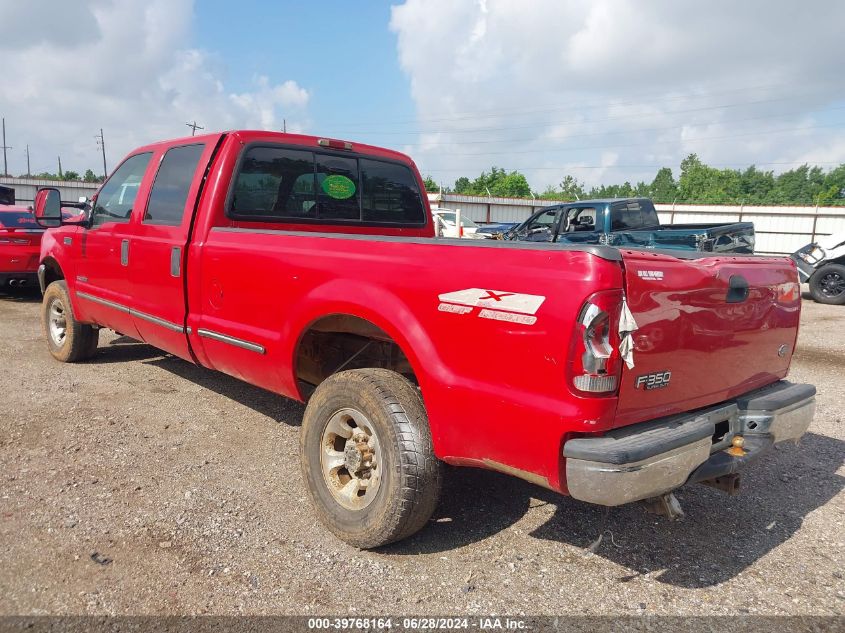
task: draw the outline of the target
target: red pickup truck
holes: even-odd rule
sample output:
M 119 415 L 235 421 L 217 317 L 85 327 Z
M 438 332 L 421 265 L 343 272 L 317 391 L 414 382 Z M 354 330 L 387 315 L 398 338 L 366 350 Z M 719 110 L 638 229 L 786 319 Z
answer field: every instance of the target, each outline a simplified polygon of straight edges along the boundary
M 814 413 L 815 387 L 785 382 L 798 331 L 801 298 L 794 263 L 787 258 L 669 253 L 602 246 L 435 238 L 422 180 L 408 156 L 377 147 L 309 136 L 256 131 L 235 131 L 157 143 L 137 149 L 117 167 L 81 218 L 60 220 L 59 191 L 46 189 L 36 195 L 36 217 L 51 228 L 43 240 L 39 277 L 44 293 L 42 317 L 49 351 L 62 362 L 82 361 L 95 354 L 99 328 L 109 328 L 196 363 L 306 403 L 298 457 L 317 515 L 334 534 L 361 548 L 375 547 L 407 537 L 425 525 L 437 503 L 444 463 L 498 470 L 587 502 L 611 506 L 643 499 L 672 500 L 671 491 L 687 483 L 703 481 L 733 491 L 738 470 L 778 442 L 802 436 Z
M 37 285 L 36 273 L 39 263 L 40 244 L 44 229 L 40 227 L 29 209 L 15 205 L 15 192 L 11 187 L 0 186 L 0 289 L 11 288 L 33 287 Z

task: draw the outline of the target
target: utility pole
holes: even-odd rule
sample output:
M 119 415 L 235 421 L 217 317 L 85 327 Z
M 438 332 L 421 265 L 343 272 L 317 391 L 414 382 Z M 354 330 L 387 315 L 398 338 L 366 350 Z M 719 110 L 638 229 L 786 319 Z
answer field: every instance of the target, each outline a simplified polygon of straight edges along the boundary
M 30 157 L 29 146 L 27 143 L 25 153 L 26 153 L 27 165 L 27 177 L 31 177 L 30 162 Z
M 283 132 L 286 133 L 286 119 L 283 119 Z
M 2 118 L 2 143 L 4 166 L 4 171 L 3 169 L 4 176 L 8 176 L 7 159 L 7 149 L 14 149 L 11 147 L 6 145 L 5 124 L 5 118 Z
M 105 180 L 108 176 L 106 161 L 105 146 L 104 140 L 103 129 L 101 128 L 99 136 L 94 138 L 98 138 L 98 144 L 102 151 L 104 178 Z
M 197 129 L 203 130 L 204 128 L 196 123 L 196 121 L 195 120 L 190 123 L 188 123 L 184 124 L 192 129 L 192 136 L 195 136 L 195 133 Z
M 58 158 L 58 173 L 59 179 L 62 179 L 63 177 L 61 162 L 61 159 L 59 155 Z

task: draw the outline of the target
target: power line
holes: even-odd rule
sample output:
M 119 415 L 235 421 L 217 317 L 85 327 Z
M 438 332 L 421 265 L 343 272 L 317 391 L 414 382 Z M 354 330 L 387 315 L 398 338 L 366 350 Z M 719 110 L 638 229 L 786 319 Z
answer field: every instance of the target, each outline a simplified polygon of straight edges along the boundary
M 610 136 L 648 132 L 655 132 L 677 130 L 698 125 L 710 125 L 714 123 L 689 123 L 684 125 L 652 128 L 638 128 L 626 130 L 594 132 L 568 135 L 560 140 L 562 142 L 574 138 L 598 136 Z M 440 147 L 450 145 L 469 145 L 507 143 L 520 143 L 529 142 L 535 139 L 525 137 L 489 140 L 454 141 L 443 143 L 408 144 L 411 148 L 428 149 L 432 147 Z M 805 114 L 820 113 L 845 109 L 845 105 L 815 110 L 795 112 L 773 115 L 746 117 L 718 123 L 732 124 L 751 121 L 784 118 Z
M 619 144 L 585 146 L 573 147 L 543 148 L 527 150 L 492 151 L 469 153 L 455 153 L 441 152 L 440 156 L 470 157 L 475 156 L 484 156 L 541 153 L 553 153 L 599 149 L 612 149 L 647 146 L 652 147 L 668 144 L 663 142 L 648 141 L 639 143 Z M 766 136 L 774 134 L 820 129 L 839 128 L 844 125 L 839 123 L 830 125 L 810 126 L 778 130 L 770 130 L 763 132 L 740 133 L 718 136 L 689 138 L 681 139 L 685 142 L 693 142 L 709 140 L 720 140 L 751 136 Z
M 203 130 L 204 128 L 196 123 L 196 121 L 195 120 L 190 123 L 188 123 L 184 124 L 192 129 L 192 136 L 195 136 L 195 133 L 197 129 Z
M 594 119 L 579 119 L 557 120 L 528 125 L 483 127 L 464 129 L 431 130 L 378 131 L 357 129 L 352 133 L 371 133 L 377 135 L 404 135 L 431 134 L 474 134 L 478 132 L 544 128 L 552 125 L 575 124 L 581 125 L 585 124 L 621 120 L 671 116 L 671 115 L 731 108 L 787 101 L 794 101 L 794 96 L 783 97 L 692 108 L 614 116 Z M 336 132 L 338 136 L 349 132 Z
M 533 109 L 522 106 L 517 106 L 505 108 L 497 108 L 453 113 L 449 116 L 386 121 L 381 120 L 329 122 L 328 125 L 357 125 L 370 123 L 383 124 L 397 124 L 427 122 L 436 122 L 471 119 L 511 116 L 534 113 L 542 113 L 576 109 L 573 105 L 586 109 L 596 106 L 611 107 L 630 105 L 638 105 L 642 102 L 636 100 L 614 101 L 609 101 L 603 97 L 589 100 L 578 99 L 576 103 L 563 106 L 559 103 L 553 103 L 545 104 Z M 704 94 L 700 91 L 677 94 L 667 96 L 666 91 L 652 91 L 635 95 L 640 99 L 652 96 L 659 96 L 662 102 L 684 99 L 709 98 L 715 95 L 732 94 L 737 92 L 748 93 L 752 91 L 783 88 L 785 84 L 767 84 L 755 86 L 745 86 L 727 90 L 711 91 Z M 809 90 L 809 86 L 803 86 L 805 93 Z

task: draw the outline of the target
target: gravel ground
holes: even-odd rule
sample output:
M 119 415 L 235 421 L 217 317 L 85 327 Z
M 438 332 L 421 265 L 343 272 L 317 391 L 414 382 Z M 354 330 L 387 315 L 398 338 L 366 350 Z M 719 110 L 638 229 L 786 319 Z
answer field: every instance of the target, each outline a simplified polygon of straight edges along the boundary
M 781 446 L 744 473 L 742 494 L 733 498 L 699 484 L 677 493 L 688 516 L 673 524 L 633 506 L 604 511 L 496 473 L 465 469 L 450 469 L 443 501 L 428 527 L 411 539 L 375 552 L 360 552 L 335 539 L 318 524 L 303 491 L 298 462 L 298 431 L 304 407 L 227 377 L 198 368 L 133 341 L 102 333 L 100 353 L 93 362 L 72 366 L 59 364 L 48 355 L 38 322 L 38 295 L 0 296 L 0 582 L 0 614 L 528 614 L 844 614 L 845 606 L 844 564 L 845 400 L 845 308 L 805 302 L 801 335 L 790 378 L 818 385 L 817 419 L 799 447 Z M 601 533 L 605 536 L 593 554 L 588 547 Z

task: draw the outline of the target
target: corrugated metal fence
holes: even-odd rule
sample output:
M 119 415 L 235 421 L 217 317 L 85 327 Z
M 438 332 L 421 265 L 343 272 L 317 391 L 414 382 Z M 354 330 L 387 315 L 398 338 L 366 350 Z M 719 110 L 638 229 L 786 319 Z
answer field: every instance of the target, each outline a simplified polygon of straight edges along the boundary
M 783 254 L 791 253 L 820 236 L 836 233 L 845 233 L 845 207 L 759 206 L 739 205 L 735 206 L 671 204 L 656 204 L 658 212 L 662 224 L 754 222 L 757 237 L 756 252 Z M 534 211 L 563 201 L 533 199 L 484 197 L 449 194 L 429 194 L 430 204 L 453 209 L 458 208 L 472 220 L 479 223 L 510 222 L 520 222 L 528 218 Z
M 99 183 L 87 183 L 76 181 L 59 181 L 31 178 L 21 178 L 0 176 L 0 184 L 14 188 L 17 204 L 24 206 L 32 205 L 37 189 L 41 187 L 57 187 L 61 193 L 62 200 L 76 202 L 82 196 L 91 197 L 99 187 Z

